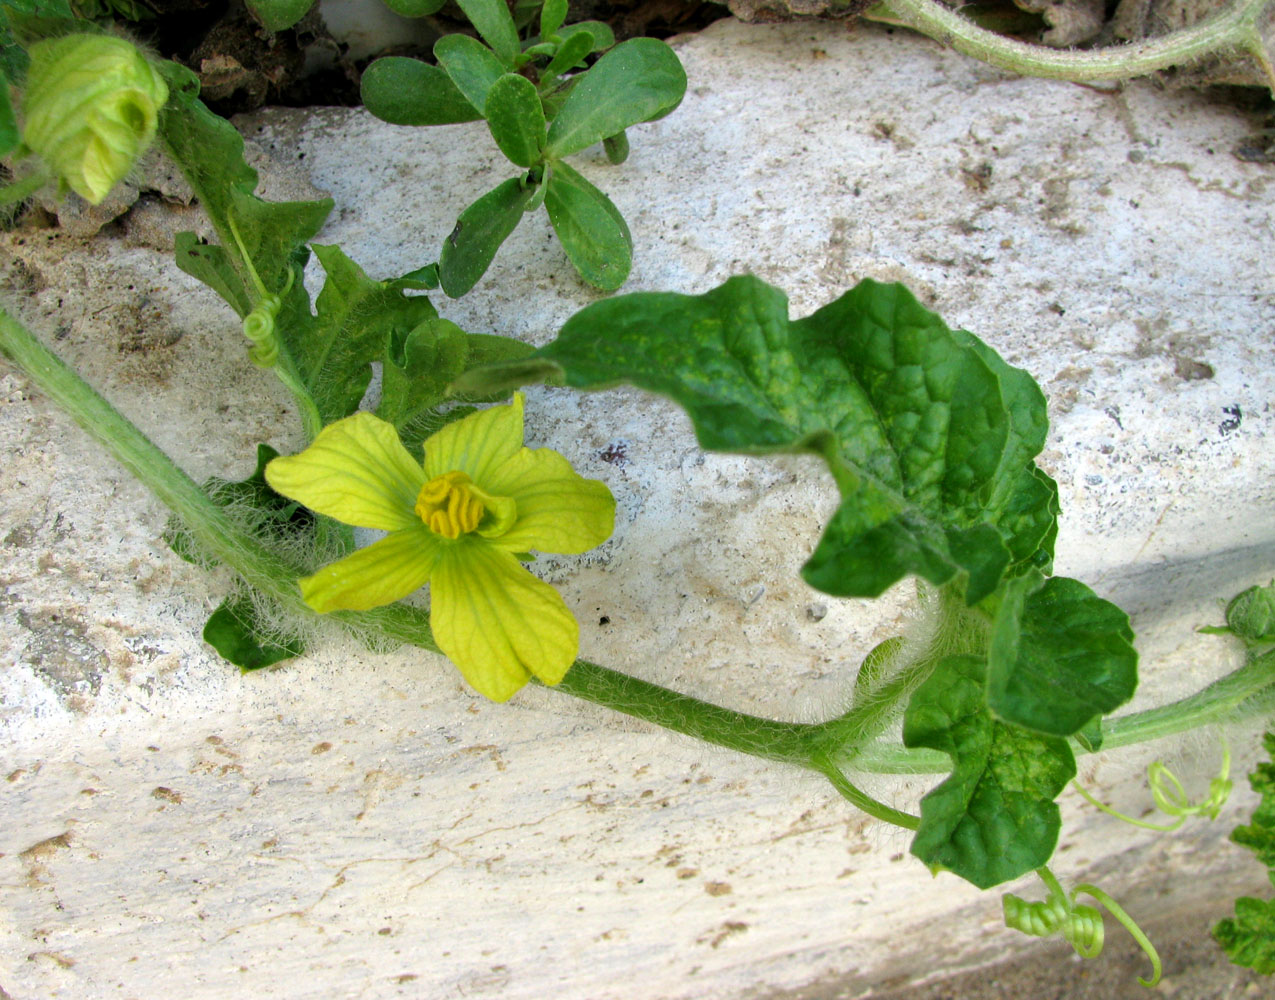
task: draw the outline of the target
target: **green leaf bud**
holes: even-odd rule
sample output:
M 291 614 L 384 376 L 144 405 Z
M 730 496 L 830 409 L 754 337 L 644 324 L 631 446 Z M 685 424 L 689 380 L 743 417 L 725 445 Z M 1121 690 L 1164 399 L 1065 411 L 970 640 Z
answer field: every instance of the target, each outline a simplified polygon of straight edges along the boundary
M 40 156 L 61 181 L 92 204 L 100 204 L 116 183 L 125 177 L 155 137 L 159 111 L 169 95 L 165 83 L 139 50 L 126 40 L 112 36 L 79 34 L 41 41 L 29 46 L 30 64 L 23 106 L 25 120 L 23 137 L 27 146 Z

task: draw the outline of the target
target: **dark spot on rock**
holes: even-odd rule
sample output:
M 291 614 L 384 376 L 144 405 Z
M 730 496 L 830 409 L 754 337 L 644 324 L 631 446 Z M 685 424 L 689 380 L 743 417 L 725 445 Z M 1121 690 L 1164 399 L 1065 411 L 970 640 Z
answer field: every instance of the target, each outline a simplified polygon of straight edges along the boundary
M 164 786 L 158 786 L 153 790 L 151 794 L 153 798 L 173 804 L 181 804 L 183 800 L 182 794 Z
M 1206 362 L 1194 360 L 1180 356 L 1174 356 L 1174 371 L 1176 376 L 1183 381 L 1196 381 L 1212 379 L 1215 374 L 1214 368 Z
M 1235 404 L 1221 408 L 1226 415 L 1226 419 L 1219 423 L 1219 433 L 1225 436 L 1238 429 L 1241 425 L 1243 417 L 1241 408 L 1239 404 Z
M 609 625 L 611 621 L 609 616 L 602 615 L 599 619 L 598 623 L 600 627 L 601 626 Z
M 621 467 L 626 466 L 629 461 L 627 454 L 628 441 L 620 439 L 610 443 L 598 454 L 604 462 Z
M 67 706 L 79 711 L 85 707 L 81 702 L 86 697 L 96 696 L 100 689 L 103 674 L 109 667 L 108 656 L 88 640 L 86 627 L 74 618 L 53 613 L 30 613 L 21 609 L 18 614 L 19 623 L 32 633 L 23 654 L 35 673 L 40 676 Z

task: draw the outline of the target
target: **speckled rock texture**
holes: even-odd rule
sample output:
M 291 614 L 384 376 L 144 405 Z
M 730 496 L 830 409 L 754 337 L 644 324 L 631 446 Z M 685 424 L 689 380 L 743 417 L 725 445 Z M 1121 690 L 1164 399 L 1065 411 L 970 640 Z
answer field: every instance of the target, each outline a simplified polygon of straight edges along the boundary
M 907 838 L 853 811 L 816 777 L 704 747 L 539 688 L 498 707 L 475 696 L 441 658 L 407 650 L 376 655 L 336 635 L 316 634 L 312 656 L 243 677 L 201 644 L 200 629 L 230 581 L 177 560 L 164 543 L 165 510 L 9 365 L 0 362 L 0 941 L 0 994 L 13 998 L 432 997 L 623 1000 L 854 996 L 1040 949 L 1043 962 L 1068 959 L 1001 926 L 999 896 L 929 872 L 907 854 Z M 756 26 L 724 21 L 676 44 L 692 83 L 676 114 L 633 131 L 630 161 L 612 168 L 595 149 L 576 159 L 627 216 L 637 243 L 630 289 L 701 292 L 746 269 L 786 289 L 802 316 L 864 277 L 905 281 L 929 304 L 1038 377 L 1054 423 L 1042 464 L 1059 480 L 1064 508 L 1058 566 L 1132 612 L 1143 657 L 1142 707 L 1186 692 L 1236 664 L 1234 649 L 1194 629 L 1220 618 L 1219 602 L 1275 569 L 1270 168 L 1231 153 L 1261 121 L 1214 98 L 1133 85 L 1119 92 L 1003 76 L 910 34 L 823 24 Z M 561 449 L 585 475 L 606 480 L 619 500 L 616 537 L 593 554 L 538 563 L 580 617 L 585 656 L 751 713 L 816 720 L 844 706 L 861 656 L 912 620 L 907 584 L 877 602 L 831 600 L 806 588 L 796 573 L 834 504 L 834 487 L 814 462 L 703 455 L 676 409 L 630 389 L 587 396 L 539 388 L 528 392 L 529 442 Z M 4 235 L 5 301 L 195 476 L 248 474 L 259 441 L 288 451 L 302 443 L 288 396 L 247 360 L 236 317 L 125 219 L 85 244 L 51 228 Z M 375 277 L 389 277 L 431 261 L 461 207 L 508 174 L 482 125 L 427 131 L 385 126 L 357 109 L 266 113 L 239 123 L 281 176 L 331 192 L 338 207 L 318 242 L 339 243 Z M 1163 837 L 1121 826 L 1067 793 L 1058 874 L 1101 883 L 1136 915 L 1196 921 L 1201 936 L 1234 891 L 1261 891 L 1263 874 L 1225 835 L 1253 803 L 1242 783 L 1222 818 Z M 576 281 L 542 215 L 526 218 L 473 294 L 438 306 L 462 327 L 543 341 L 595 294 Z M 1127 813 L 1146 808 L 1145 762 L 1164 755 L 1197 790 L 1217 766 L 1212 735 L 1081 760 L 1086 785 Z M 864 779 L 877 795 L 910 807 L 935 779 Z M 1232 733 L 1240 768 L 1253 758 L 1251 732 Z

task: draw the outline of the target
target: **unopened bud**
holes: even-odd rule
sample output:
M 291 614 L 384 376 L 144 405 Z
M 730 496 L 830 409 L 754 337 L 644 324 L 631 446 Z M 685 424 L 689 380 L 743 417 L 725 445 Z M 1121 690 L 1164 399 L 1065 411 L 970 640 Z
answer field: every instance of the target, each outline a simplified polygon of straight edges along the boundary
M 65 184 L 92 204 L 99 204 L 117 182 L 124 178 L 155 137 L 159 111 L 169 95 L 164 81 L 138 49 L 125 40 L 113 36 L 78 34 L 37 42 L 29 47 L 30 63 L 24 100 L 24 141 Z

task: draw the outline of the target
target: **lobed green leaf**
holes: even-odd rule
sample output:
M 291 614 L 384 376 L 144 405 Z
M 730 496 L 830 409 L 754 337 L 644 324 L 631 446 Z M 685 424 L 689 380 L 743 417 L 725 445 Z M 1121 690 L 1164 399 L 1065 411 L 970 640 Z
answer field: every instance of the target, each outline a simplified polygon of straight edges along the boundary
M 1266 975 L 1275 974 L 1275 899 L 1265 900 L 1242 896 L 1236 901 L 1234 918 L 1225 919 L 1213 927 L 1213 935 L 1223 947 L 1231 961 Z M 1267 732 L 1262 739 L 1270 761 L 1258 764 L 1250 776 L 1250 786 L 1261 797 L 1249 824 L 1235 828 L 1230 838 L 1235 842 L 1253 851 L 1261 863 L 1267 867 L 1271 882 L 1275 886 L 1275 733 Z
M 175 237 L 175 257 L 178 268 L 209 286 L 229 304 L 242 319 L 253 309 L 251 294 L 239 274 L 231 257 L 223 247 L 202 241 L 196 234 L 189 232 L 180 232 Z
M 1065 739 L 1035 734 L 995 720 L 985 703 L 986 663 L 978 656 L 958 655 L 944 658 L 927 681 L 914 693 L 904 714 L 903 741 L 907 747 L 928 747 L 945 753 L 954 761 L 952 774 L 922 799 L 920 824 L 910 851 L 934 870 L 947 869 L 984 889 L 1013 879 L 1045 864 L 1053 853 L 1060 827 L 1060 812 L 1053 801 L 1075 774 L 1074 758 Z
M 1275 581 L 1265 586 L 1253 586 L 1242 592 L 1230 601 L 1226 610 L 1226 618 L 1230 631 L 1248 643 L 1262 643 L 1275 642 Z
M 549 130 L 546 151 L 552 157 L 561 157 L 584 149 L 622 131 L 629 126 L 645 121 L 673 108 L 681 101 L 686 89 L 685 72 L 677 56 L 666 43 L 650 38 L 635 38 L 622 43 L 605 54 L 586 72 L 580 76 L 570 95 L 557 113 Z
M 280 291 L 287 282 L 289 272 L 306 243 L 320 230 L 334 204 L 331 199 L 290 202 L 267 202 L 254 195 L 258 175 L 243 159 L 243 139 L 230 123 L 211 112 L 198 98 L 199 79 L 189 70 L 169 61 L 157 65 L 170 87 L 169 99 L 161 116 L 159 132 L 165 147 L 194 191 L 243 281 L 248 280 L 239 261 L 239 250 L 230 225 L 231 218 L 254 268 L 269 291 Z M 241 304 L 232 298 L 227 299 L 238 311 Z
M 401 290 L 371 279 L 337 247 L 316 245 L 312 248 L 326 271 L 326 281 L 316 301 L 317 325 L 306 339 L 291 345 L 293 356 L 326 424 L 354 413 L 365 394 L 372 375 L 371 363 L 384 360 L 388 344 L 436 316 L 436 312 L 426 296 L 408 296 Z
M 1127 614 L 1077 580 L 1060 577 L 1046 579 L 1036 572 L 1009 580 L 997 599 L 989 651 L 988 705 L 1004 721 L 1040 732 L 1063 737 L 1078 733 L 1088 722 L 1108 713 L 1132 697 L 1137 683 L 1137 657 Z
M 480 119 L 481 107 L 474 104 L 458 87 L 450 74 L 439 67 L 410 58 L 390 56 L 377 59 L 366 68 L 360 82 L 361 101 L 372 115 L 391 124 L 413 126 L 428 126 L 460 123 Z
M 1056 503 L 1052 490 L 1043 490 L 1032 460 L 1044 444 L 1043 397 L 1019 392 L 1020 375 L 966 333 L 952 331 L 901 286 L 866 281 L 807 318 L 790 322 L 784 294 L 753 277 L 738 277 L 701 296 L 641 292 L 592 304 L 570 318 L 557 339 L 531 357 L 540 373 L 555 371 L 571 386 L 588 390 L 625 382 L 669 396 L 688 412 L 703 448 L 747 453 L 810 452 L 823 456 L 840 490 L 842 501 L 802 574 L 811 586 L 841 596 L 874 597 L 906 575 L 916 574 L 939 586 L 960 577 L 971 605 L 990 594 L 1006 574 L 1017 572 L 1014 557 L 1051 538 Z M 461 379 L 469 387 L 536 375 L 536 369 L 525 364 Z M 1014 412 L 1036 406 L 1040 414 Z
M 448 396 L 448 385 L 469 367 L 494 361 L 525 357 L 533 348 L 509 337 L 467 333 L 450 321 L 435 317 L 423 322 L 404 336 L 394 335 L 388 342 L 383 366 L 382 395 L 375 413 L 396 427 L 405 446 L 415 454 L 424 439 L 435 427 L 438 419 L 433 409 Z M 474 401 L 502 398 L 507 394 L 501 393 Z

